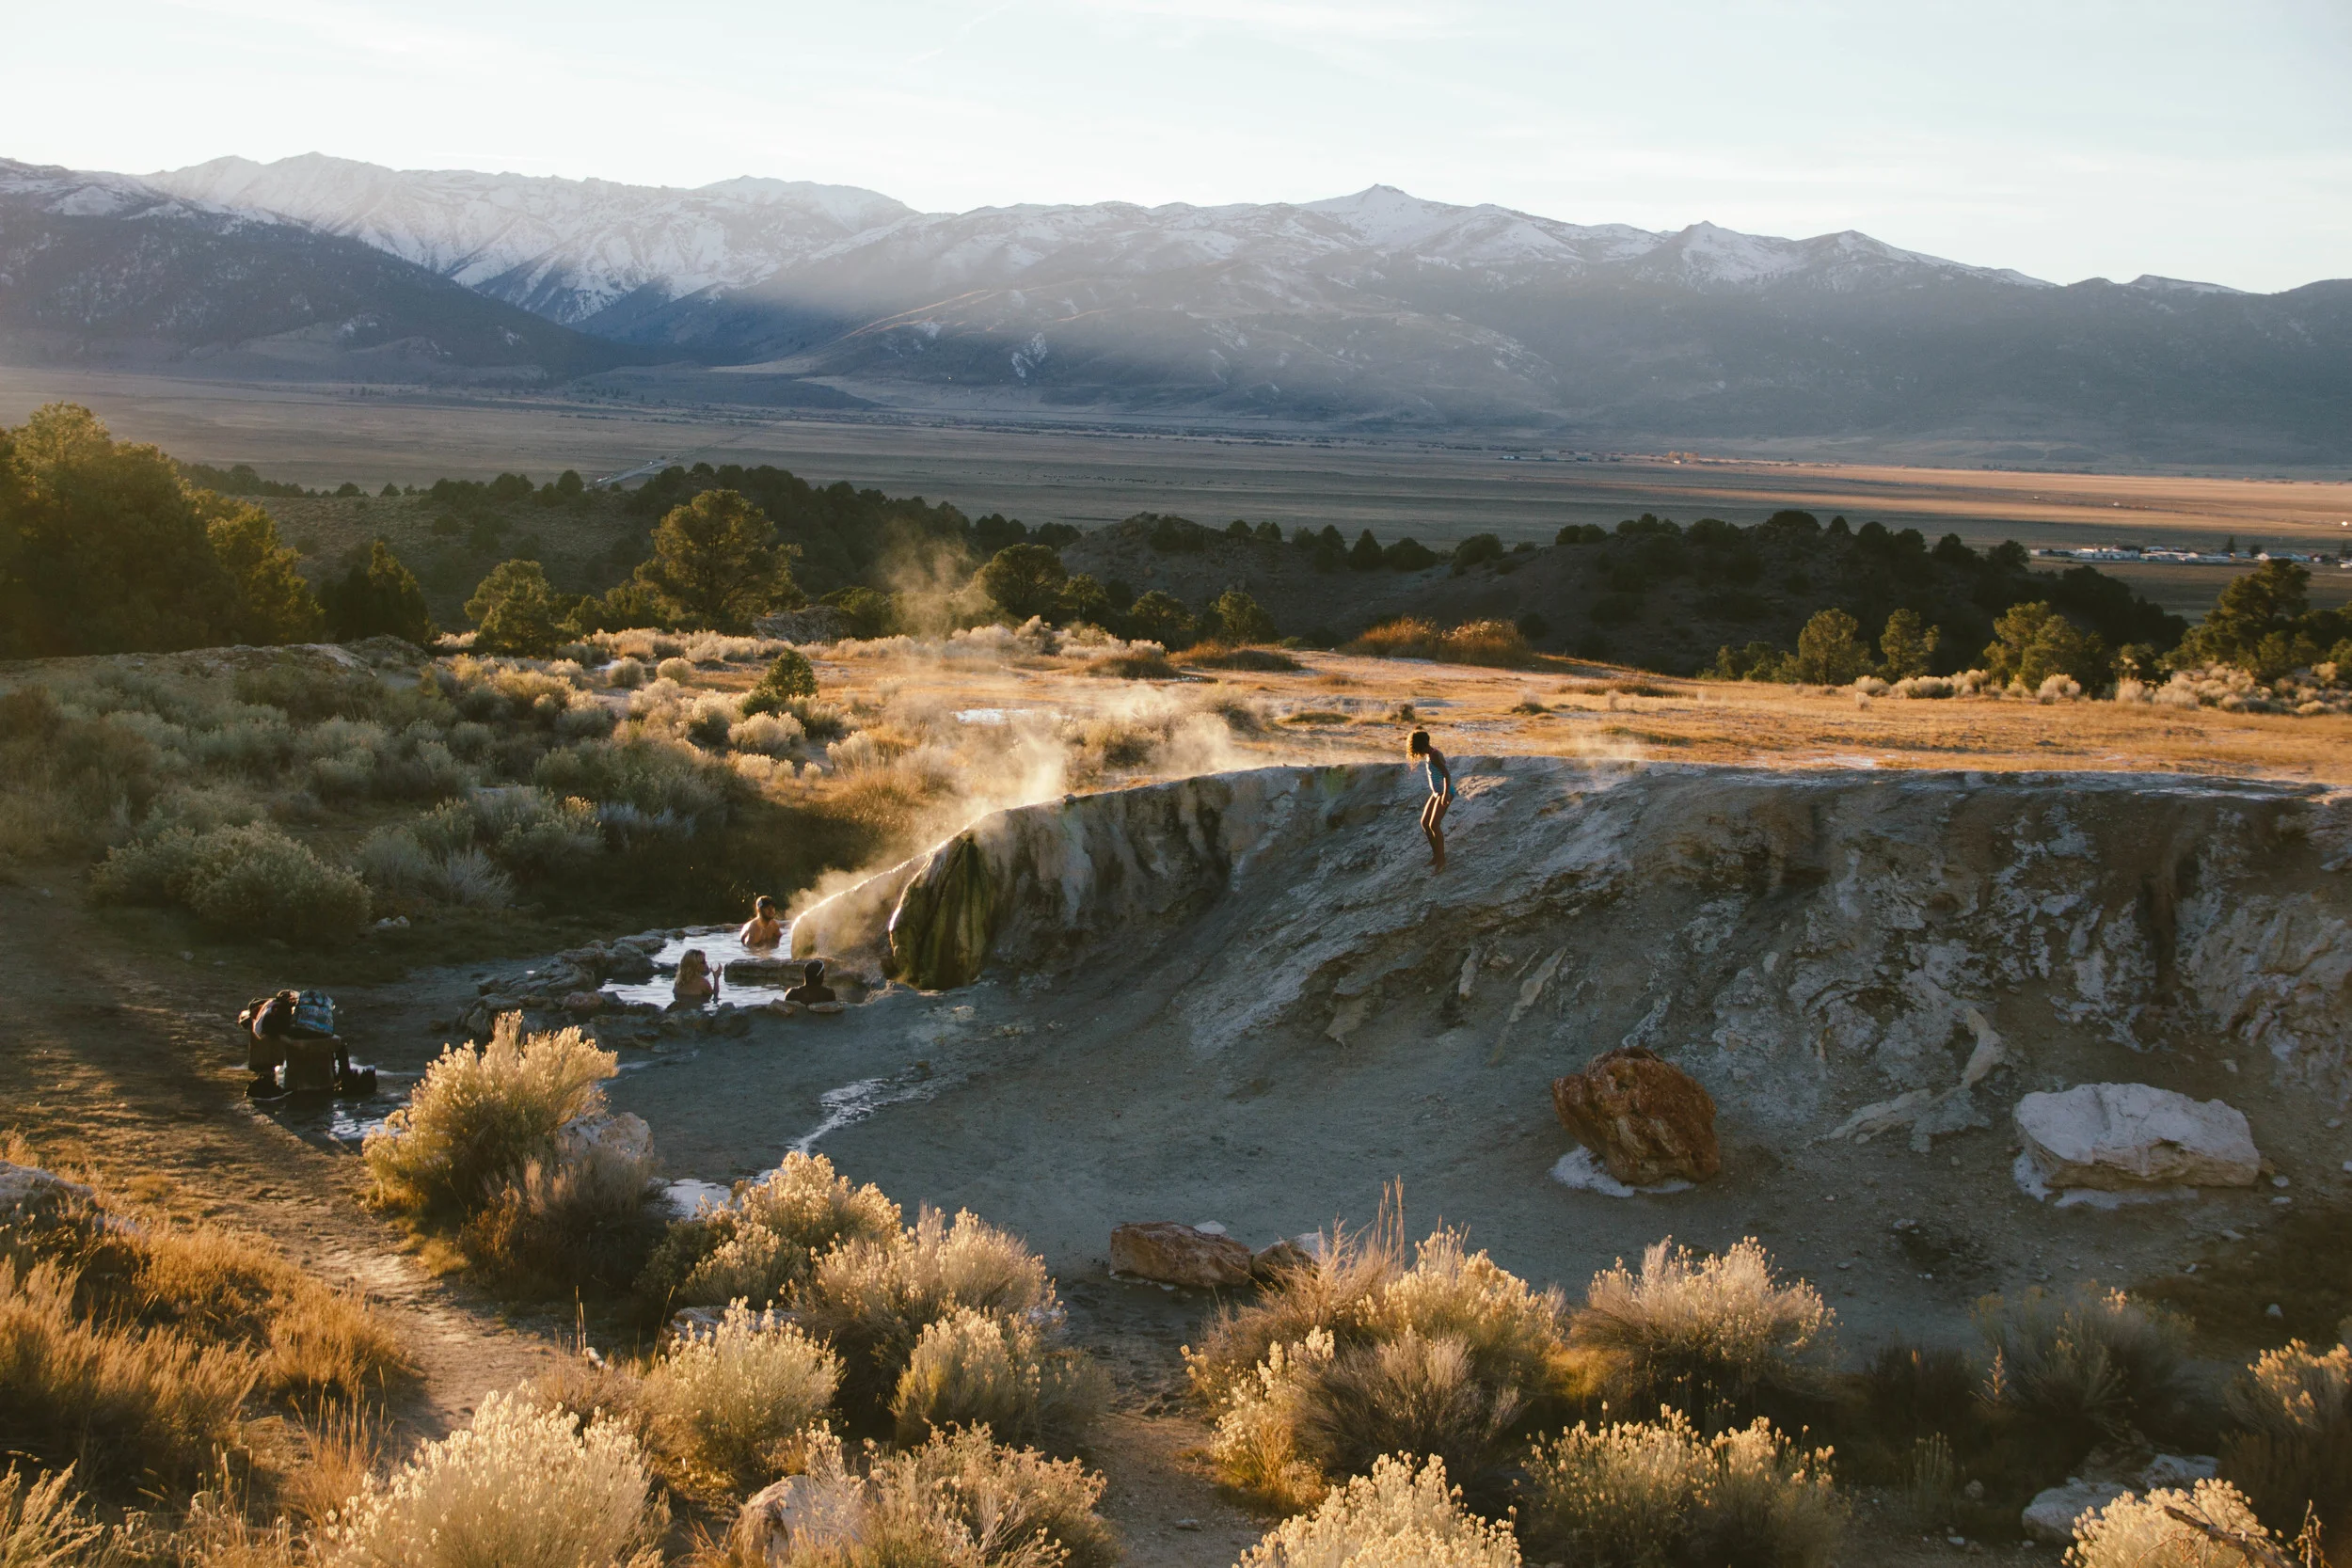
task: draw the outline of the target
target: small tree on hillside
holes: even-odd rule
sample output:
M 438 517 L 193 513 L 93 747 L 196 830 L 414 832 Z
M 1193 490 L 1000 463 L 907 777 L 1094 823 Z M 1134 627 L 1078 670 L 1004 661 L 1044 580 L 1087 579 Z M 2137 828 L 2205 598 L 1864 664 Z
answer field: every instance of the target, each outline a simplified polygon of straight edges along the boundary
M 1130 637 L 1156 641 L 1171 650 L 1190 645 L 1194 632 L 1193 618 L 1181 602 L 1166 593 L 1154 590 L 1138 596 L 1126 613 L 1127 632 Z
M 322 635 L 326 620 L 319 601 L 297 569 L 298 552 L 280 544 L 273 518 L 256 507 L 201 491 L 197 498 L 199 514 L 208 515 L 206 530 L 213 551 L 229 578 L 229 609 L 223 633 L 234 642 L 262 645 L 315 641 Z
M 1925 627 L 1917 612 L 1900 608 L 1889 615 L 1880 640 L 1882 657 L 1881 673 L 1886 680 L 1894 681 L 1926 673 L 1940 639 L 1940 628 Z
M 734 633 L 747 632 L 754 618 L 776 609 L 796 607 L 803 599 L 788 569 L 798 547 L 776 544 L 774 525 L 764 513 L 735 490 L 707 490 L 666 514 L 652 533 L 653 558 L 637 569 L 637 579 L 655 592 L 677 625 Z
M 1369 529 L 1363 531 L 1348 552 L 1347 562 L 1350 568 L 1359 571 L 1377 570 L 1384 562 L 1383 550 Z
M 2307 635 L 2297 636 L 2308 610 L 2309 571 L 2297 563 L 2272 561 L 2232 581 L 2204 618 L 2188 631 L 2170 661 L 2177 667 L 2195 668 L 2213 663 L 2232 665 L 2266 679 L 2323 657 L 2321 648 Z
M 1994 624 L 1995 638 L 1984 650 L 1986 673 L 1998 684 L 2013 683 L 2034 691 L 2051 675 L 2064 675 L 2091 689 L 2106 683 L 2111 657 L 2102 639 L 2080 628 L 2044 601 L 2013 604 Z
M 1016 622 L 1051 614 L 1069 576 L 1055 549 L 1033 544 L 1017 544 L 1002 548 L 976 576 L 977 586 L 1008 617 Z
M 1216 634 L 1228 641 L 1237 643 L 1265 643 L 1274 641 L 1279 634 L 1273 618 L 1247 593 L 1238 589 L 1229 589 L 1215 601 L 1210 612 L 1216 623 Z
M 355 563 L 341 580 L 330 583 L 323 598 L 330 634 L 339 641 L 352 641 L 386 634 L 421 644 L 430 642 L 437 634 L 418 581 L 381 537 L 373 541 L 366 563 Z
M 1114 606 L 1108 590 L 1089 573 L 1072 575 L 1064 583 L 1057 601 L 1055 616 L 1063 625 L 1088 624 L 1099 626 L 1107 625 L 1114 613 Z
M 1799 633 L 1793 675 L 1798 682 L 1829 685 L 1846 685 L 1861 675 L 1868 667 L 1867 650 L 1859 638 L 1860 627 L 1853 616 L 1841 609 L 1827 609 L 1816 613 Z
M 814 697 L 818 689 L 814 666 L 796 649 L 787 647 L 775 657 L 758 684 L 740 705 L 740 712 L 747 717 L 758 713 L 782 711 L 794 702 Z
M 568 607 L 550 586 L 538 561 L 518 559 L 501 562 L 481 582 L 464 609 L 478 629 L 477 647 L 487 651 L 531 657 L 550 655 L 564 639 L 563 620 Z

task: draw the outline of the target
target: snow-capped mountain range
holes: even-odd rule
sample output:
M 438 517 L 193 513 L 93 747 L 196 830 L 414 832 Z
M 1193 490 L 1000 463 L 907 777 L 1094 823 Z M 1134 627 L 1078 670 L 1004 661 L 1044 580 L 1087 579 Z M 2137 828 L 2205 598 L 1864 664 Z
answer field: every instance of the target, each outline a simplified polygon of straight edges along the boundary
M 1377 430 L 1514 427 L 1594 442 L 1621 432 L 1665 439 L 1896 437 L 2046 454 L 2056 442 L 2176 461 L 2352 460 L 2352 282 L 2322 282 L 2267 296 L 2155 277 L 2059 285 L 1900 249 L 1854 231 L 1788 240 L 1696 224 L 1670 232 L 1568 223 L 1493 205 L 1450 206 L 1381 185 L 1325 201 L 1217 206 L 1024 205 L 930 214 L 866 189 L 749 177 L 690 189 L 456 171 L 404 171 L 309 154 L 265 165 L 233 157 L 138 178 L 0 163 L 0 355 L 207 356 L 299 341 L 311 373 L 412 375 L 421 364 L 515 369 L 518 356 L 550 378 L 660 362 L 670 395 L 698 401 L 1072 414 L 1109 410 L 1171 420 L 1266 420 Z M 383 366 L 330 356 L 318 344 L 364 344 Z
M 1578 226 L 1491 205 L 1454 207 L 1379 184 L 1351 196 L 1300 204 L 1014 206 L 955 214 L 921 214 L 884 195 L 850 187 L 744 177 L 690 190 L 466 171 L 404 171 L 309 153 L 265 165 L 232 157 L 143 177 L 150 187 L 215 208 L 287 219 L 385 249 L 477 291 L 593 332 L 616 307 L 630 323 L 675 299 L 767 285 L 800 272 L 882 274 L 920 294 L 1070 281 L 1073 273 L 1144 276 L 1245 265 L 1309 284 L 1404 264 L 1481 274 L 1585 276 L 1603 268 L 1701 289 L 1742 288 L 1802 277 L 1820 288 L 1850 289 L 1914 270 L 2044 287 L 2036 280 L 1898 249 L 1853 231 L 1798 241 L 1744 234 L 1703 223 L 1668 234 L 1617 225 Z

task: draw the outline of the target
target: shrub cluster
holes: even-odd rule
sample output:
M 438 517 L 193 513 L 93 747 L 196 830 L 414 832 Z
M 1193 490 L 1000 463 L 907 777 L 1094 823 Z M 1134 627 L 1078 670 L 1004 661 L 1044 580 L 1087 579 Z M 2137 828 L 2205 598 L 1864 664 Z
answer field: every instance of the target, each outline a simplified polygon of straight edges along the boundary
M 588 1041 L 576 1027 L 524 1036 L 519 1012 L 499 1018 L 486 1046 L 446 1047 L 401 1107 L 362 1146 L 379 1205 L 432 1224 L 456 1227 L 469 1258 L 509 1287 L 525 1292 L 588 1282 L 620 1285 L 634 1277 L 660 1230 L 652 1212 L 655 1168 L 651 1156 L 602 1139 L 560 1137 L 567 1124 L 604 1115 L 602 1082 L 617 1072 L 617 1057 Z
M 1790 1568 L 1816 1568 L 1833 1559 L 1847 1515 L 1829 1473 L 1829 1450 L 1799 1451 L 1765 1419 L 1708 1438 L 1670 1408 L 1654 1423 L 1619 1422 L 1596 1429 L 1582 1424 L 1534 1447 L 1518 1528 L 1529 1548 L 1544 1556 L 1597 1568 L 1708 1568 L 1726 1561 L 1770 1562 Z
M 1398 1241 L 1334 1232 L 1319 1258 L 1283 1272 L 1256 1303 L 1222 1313 L 1200 1351 L 1186 1354 L 1194 1387 L 1217 1420 L 1212 1454 L 1228 1483 L 1293 1507 L 1310 1505 L 1339 1479 L 1366 1473 L 1378 1456 L 1398 1452 L 1442 1457 L 1450 1473 L 1483 1485 L 1515 1436 L 1573 1388 L 1565 1301 L 1556 1290 L 1535 1292 L 1447 1230 L 1422 1242 L 1408 1268 Z
M 740 1489 L 801 1467 L 806 1442 L 831 1406 L 840 1380 L 840 1362 L 830 1351 L 770 1311 L 754 1315 L 738 1301 L 712 1330 L 678 1336 L 646 1377 L 643 1402 L 663 1448 L 693 1470 Z
M 1518 625 L 1503 620 L 1475 620 L 1446 630 L 1424 619 L 1407 616 L 1372 626 L 1343 647 L 1344 652 L 1383 657 L 1423 658 L 1456 663 L 1513 667 L 1534 663 L 1534 655 Z
M 579 1568 L 585 1564 L 659 1568 L 659 1542 L 668 1522 L 635 1440 L 609 1422 L 588 1422 L 515 1396 L 493 1393 L 483 1401 L 469 1427 L 426 1446 L 391 1478 L 370 1481 L 325 1534 L 325 1560 L 336 1568 L 469 1568 L 495 1562 L 505 1568 Z
M 1591 1356 L 1601 1388 L 1615 1404 L 1638 1408 L 1668 1403 L 1713 1424 L 1728 1415 L 1767 1410 L 1787 1418 L 1826 1395 L 1835 1360 L 1835 1316 L 1813 1288 L 1802 1281 L 1782 1282 L 1761 1244 L 1750 1237 L 1719 1255 L 1697 1257 L 1667 1240 L 1646 1249 L 1638 1273 L 1618 1265 L 1595 1276 L 1571 1332 L 1571 1343 Z
M 1243 1555 L 1239 1568 L 1518 1568 L 1522 1557 L 1509 1526 L 1483 1521 L 1464 1509 L 1459 1490 L 1448 1487 L 1443 1460 L 1431 1458 L 1417 1470 L 1408 1460 L 1386 1455 L 1375 1462 L 1368 1473 L 1329 1493 L 1313 1512 L 1286 1520 Z

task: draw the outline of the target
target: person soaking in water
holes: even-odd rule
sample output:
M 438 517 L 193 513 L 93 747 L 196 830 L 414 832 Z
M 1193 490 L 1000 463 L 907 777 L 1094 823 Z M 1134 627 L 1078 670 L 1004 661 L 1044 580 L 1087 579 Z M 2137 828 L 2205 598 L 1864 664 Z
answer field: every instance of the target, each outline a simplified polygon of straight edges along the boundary
M 1421 825 L 1428 840 L 1433 857 L 1433 872 L 1445 869 L 1446 848 L 1442 824 L 1455 792 L 1445 756 L 1433 745 L 1426 730 L 1415 729 L 1407 738 L 1408 758 L 1422 763 L 1430 792 L 1421 813 Z
M 739 931 L 739 941 L 743 947 L 753 950 L 774 947 L 780 944 L 784 934 L 784 928 L 778 917 L 773 900 L 769 895 L 756 897 L 753 917 Z
M 715 1000 L 719 993 L 719 977 L 710 965 L 703 949 L 688 949 L 681 956 L 673 988 L 674 1005 L 699 1006 Z

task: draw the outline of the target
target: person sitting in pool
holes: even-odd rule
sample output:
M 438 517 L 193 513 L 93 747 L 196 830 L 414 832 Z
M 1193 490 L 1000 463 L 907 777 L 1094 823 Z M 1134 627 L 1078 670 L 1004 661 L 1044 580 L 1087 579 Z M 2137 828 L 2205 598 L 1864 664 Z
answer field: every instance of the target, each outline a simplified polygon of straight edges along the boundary
M 774 902 L 771 896 L 761 895 L 755 899 L 754 916 L 739 931 L 739 942 L 747 949 L 771 948 L 780 944 L 784 935 L 784 927 L 777 916 Z
M 674 1002 L 683 1005 L 700 1005 L 715 999 L 719 990 L 718 975 L 710 967 L 705 951 L 698 949 L 688 949 L 681 956 L 673 990 Z
M 783 1000 L 808 1006 L 836 1003 L 836 996 L 834 990 L 823 983 L 824 961 L 812 959 L 804 967 L 804 982 L 785 991 Z

